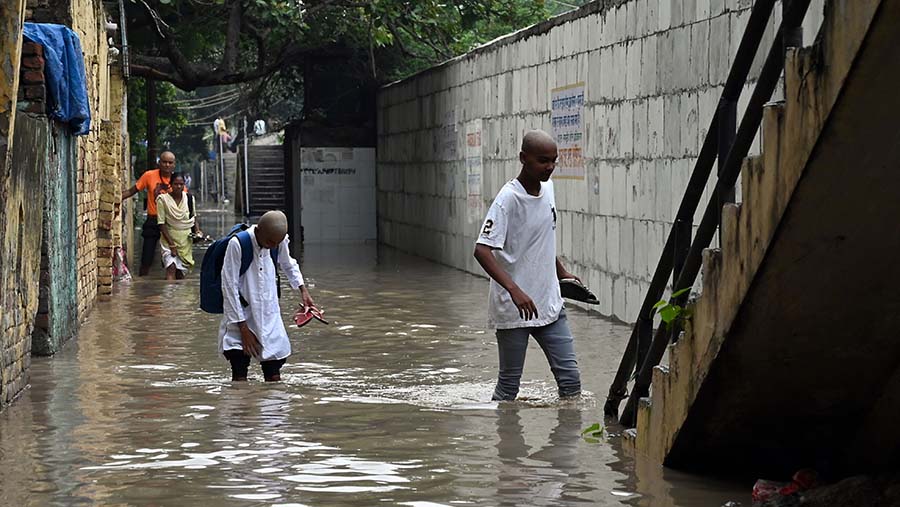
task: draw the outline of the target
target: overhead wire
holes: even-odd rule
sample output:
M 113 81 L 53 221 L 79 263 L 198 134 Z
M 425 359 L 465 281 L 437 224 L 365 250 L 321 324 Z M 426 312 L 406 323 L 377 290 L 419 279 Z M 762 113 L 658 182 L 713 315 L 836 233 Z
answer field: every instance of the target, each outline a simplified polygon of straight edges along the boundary
M 210 107 L 216 106 L 239 99 L 241 95 L 239 92 L 234 94 L 226 97 L 222 97 L 218 99 L 206 103 L 180 106 L 176 105 L 176 109 L 181 110 L 187 110 L 202 109 Z
M 167 101 L 166 104 L 179 104 L 184 103 L 189 104 L 197 102 L 201 102 L 216 99 L 223 96 L 236 94 L 241 92 L 236 88 L 230 88 L 230 89 L 211 95 L 204 97 L 200 97 L 179 99 L 175 99 Z

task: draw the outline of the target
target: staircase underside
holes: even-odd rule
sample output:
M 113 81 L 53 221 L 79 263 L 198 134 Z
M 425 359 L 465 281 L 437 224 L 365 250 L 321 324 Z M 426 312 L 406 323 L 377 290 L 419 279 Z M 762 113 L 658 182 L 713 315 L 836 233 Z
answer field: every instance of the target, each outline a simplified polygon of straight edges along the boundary
M 666 457 L 665 464 L 682 468 L 721 468 L 725 463 L 730 471 L 770 470 L 788 473 L 806 465 L 836 471 L 850 471 L 897 465 L 900 460 L 900 213 L 900 36 L 895 20 L 900 19 L 900 0 L 885 1 L 859 52 L 755 277 Z M 746 202 L 740 213 L 754 213 Z

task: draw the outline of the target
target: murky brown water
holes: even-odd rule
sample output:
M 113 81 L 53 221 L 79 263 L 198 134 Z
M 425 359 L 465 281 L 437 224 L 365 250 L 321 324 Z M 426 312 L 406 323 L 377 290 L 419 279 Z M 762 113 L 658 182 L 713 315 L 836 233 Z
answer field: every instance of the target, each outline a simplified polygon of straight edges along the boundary
M 602 401 L 630 329 L 574 309 L 570 313 L 586 395 L 577 403 L 559 403 L 553 380 L 539 347 L 529 351 L 520 402 L 498 405 L 489 401 L 495 377 L 496 347 L 492 333 L 485 330 L 487 281 L 388 249 L 351 245 L 307 248 L 301 265 L 318 303 L 325 307 L 332 326 L 312 322 L 301 330 L 290 328 L 294 350 L 278 384 L 263 384 L 256 364 L 250 382 L 232 385 L 227 362 L 216 355 L 216 317 L 197 310 L 198 272 L 180 283 L 167 284 L 158 270 L 151 277 L 117 285 L 114 301 L 97 305 L 76 341 L 52 359 L 34 359 L 29 390 L 0 416 L 0 505 L 236 505 L 325 506 L 578 505 L 719 506 L 731 499 L 749 504 L 744 488 L 671 472 L 624 456 L 614 435 L 598 445 L 582 440 L 580 430 L 602 419 Z M 206 215 L 206 232 L 218 232 L 225 221 L 222 215 Z M 288 289 L 281 303 L 286 317 L 300 300 Z

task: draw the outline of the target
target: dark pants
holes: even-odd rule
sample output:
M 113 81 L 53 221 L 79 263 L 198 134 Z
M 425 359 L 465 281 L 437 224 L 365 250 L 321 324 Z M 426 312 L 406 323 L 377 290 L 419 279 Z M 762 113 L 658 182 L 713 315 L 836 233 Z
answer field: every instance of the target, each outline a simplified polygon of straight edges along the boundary
M 223 355 L 230 361 L 232 370 L 232 380 L 246 380 L 248 373 L 251 358 L 244 354 L 243 350 L 234 349 L 224 351 Z M 285 363 L 285 359 L 278 360 L 260 361 L 265 381 L 271 381 L 280 376 L 280 369 Z
M 154 258 L 161 235 L 159 226 L 157 220 L 157 216 L 148 216 L 142 227 L 142 231 L 141 235 L 143 239 L 142 251 L 141 258 L 140 275 L 144 276 L 148 274 Z

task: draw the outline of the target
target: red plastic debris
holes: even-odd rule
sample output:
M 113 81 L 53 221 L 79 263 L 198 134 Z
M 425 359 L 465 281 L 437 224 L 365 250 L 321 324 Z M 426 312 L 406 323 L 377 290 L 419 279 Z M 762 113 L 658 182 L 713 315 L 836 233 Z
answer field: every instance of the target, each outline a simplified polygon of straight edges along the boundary
M 779 482 L 760 479 L 754 485 L 752 493 L 752 498 L 753 502 L 763 502 L 771 500 L 778 497 L 787 497 L 817 487 L 819 484 L 817 472 L 811 469 L 801 469 L 794 474 L 790 483 Z

